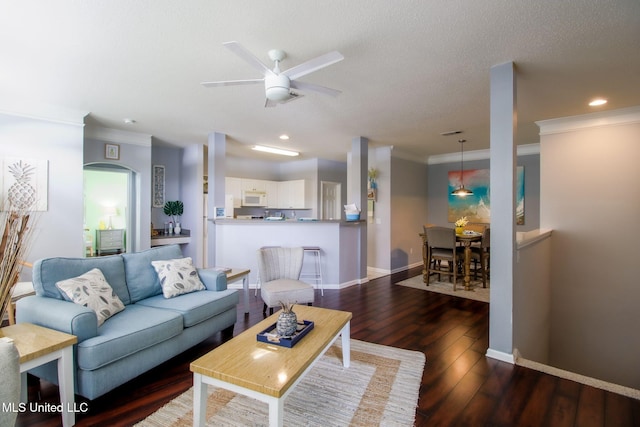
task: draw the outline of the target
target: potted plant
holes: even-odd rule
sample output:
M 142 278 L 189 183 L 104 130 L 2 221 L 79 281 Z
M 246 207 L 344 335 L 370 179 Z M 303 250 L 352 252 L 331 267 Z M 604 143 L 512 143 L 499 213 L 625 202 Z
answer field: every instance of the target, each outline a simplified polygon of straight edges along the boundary
M 467 225 L 469 221 L 468 220 L 466 216 L 464 216 L 455 221 L 455 228 L 456 234 L 462 234 L 465 226 Z
M 175 201 L 167 201 L 165 204 L 163 209 L 164 213 L 172 218 L 174 225 L 174 230 L 176 234 L 180 234 L 181 229 L 180 222 L 180 218 L 183 213 L 184 206 L 182 201 L 177 200 Z

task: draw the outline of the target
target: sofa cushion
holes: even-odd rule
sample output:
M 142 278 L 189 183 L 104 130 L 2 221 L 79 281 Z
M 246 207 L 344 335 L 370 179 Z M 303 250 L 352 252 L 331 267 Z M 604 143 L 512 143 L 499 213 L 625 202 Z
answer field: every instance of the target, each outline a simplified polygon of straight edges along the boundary
M 238 304 L 239 298 L 237 290 L 226 290 L 222 291 L 203 291 L 186 294 L 181 295 L 175 298 L 167 299 L 160 295 L 140 301 L 135 305 L 142 305 L 172 311 L 181 315 L 184 321 L 184 327 L 190 327 L 215 316 L 228 310 Z
M 169 298 L 188 293 L 206 289 L 204 285 L 201 281 L 195 268 L 192 263 L 192 258 L 187 257 L 177 259 L 157 261 L 152 261 L 152 265 L 158 274 L 164 297 Z
M 157 274 L 151 263 L 153 261 L 174 259 L 182 257 L 182 253 L 178 244 L 152 248 L 144 251 L 133 253 L 127 253 L 120 255 L 124 261 L 124 265 L 125 275 L 132 303 L 142 300 L 149 297 L 161 294 L 162 290 Z
M 120 311 L 124 310 L 125 306 L 113 290 L 99 269 L 95 268 L 84 274 L 74 278 L 72 278 L 57 282 L 56 285 L 70 301 L 89 308 L 96 312 L 99 327 L 109 318 Z
M 177 312 L 132 304 L 119 314 L 107 320 L 98 331 L 98 336 L 86 340 L 77 344 L 77 364 L 80 369 L 87 370 L 94 370 L 135 353 L 143 349 L 150 347 L 180 334 L 183 329 L 183 323 L 182 316 Z
M 57 282 L 79 276 L 95 268 L 100 269 L 106 280 L 110 285 L 123 303 L 126 305 L 131 302 L 125 278 L 125 270 L 123 260 L 120 255 L 111 255 L 113 256 L 82 258 L 64 258 L 58 257 L 43 259 L 36 261 L 32 269 L 33 277 L 33 284 L 36 295 L 64 300 L 61 292 L 56 286 Z

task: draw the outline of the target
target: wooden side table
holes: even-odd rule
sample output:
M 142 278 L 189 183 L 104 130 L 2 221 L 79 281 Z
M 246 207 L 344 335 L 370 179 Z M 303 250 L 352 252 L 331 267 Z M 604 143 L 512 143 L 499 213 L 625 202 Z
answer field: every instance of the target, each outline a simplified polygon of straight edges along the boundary
M 243 284 L 244 300 L 243 304 L 244 306 L 245 314 L 249 312 L 249 297 L 248 282 L 248 278 L 250 271 L 249 269 L 232 268 L 231 271 L 226 272 L 227 280 L 228 283 L 232 283 L 238 281 L 242 278 Z
M 27 371 L 57 359 L 59 389 L 62 412 L 62 423 L 64 427 L 75 425 L 75 406 L 73 360 L 72 345 L 78 342 L 76 336 L 28 323 L 20 323 L 0 329 L 0 334 L 13 340 L 20 356 L 20 369 L 22 382 L 21 393 L 21 402 L 27 402 L 27 384 L 26 379 Z

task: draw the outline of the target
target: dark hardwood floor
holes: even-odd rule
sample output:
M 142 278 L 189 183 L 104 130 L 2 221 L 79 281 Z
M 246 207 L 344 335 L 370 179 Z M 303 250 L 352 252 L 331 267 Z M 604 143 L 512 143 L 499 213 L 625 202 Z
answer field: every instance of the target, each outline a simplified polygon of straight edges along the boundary
M 353 315 L 351 330 L 352 338 L 424 352 L 427 358 L 416 415 L 416 426 L 640 426 L 640 401 L 485 357 L 488 341 L 488 304 L 394 285 L 398 281 L 421 273 L 416 269 L 373 280 L 367 284 L 340 290 L 325 290 L 323 298 L 316 292 L 316 306 L 351 311 Z M 220 344 L 220 334 L 216 334 L 206 341 L 94 401 L 78 400 L 87 403 L 88 413 L 77 415 L 77 426 L 129 426 L 144 418 L 193 385 L 188 363 Z M 24 413 L 18 416 L 17 426 L 59 426 L 61 417 L 57 414 Z M 247 316 L 239 312 L 234 334 L 238 334 L 262 319 L 262 304 L 260 298 L 255 298 L 251 292 L 251 313 Z M 37 399 L 54 404 L 58 401 L 56 386 L 44 383 L 29 386 L 30 401 Z

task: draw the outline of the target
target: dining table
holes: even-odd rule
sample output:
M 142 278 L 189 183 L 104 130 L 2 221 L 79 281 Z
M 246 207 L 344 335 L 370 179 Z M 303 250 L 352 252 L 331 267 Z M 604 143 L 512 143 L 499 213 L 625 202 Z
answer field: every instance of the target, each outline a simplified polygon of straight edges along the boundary
M 456 242 L 461 243 L 464 247 L 464 289 L 467 291 L 473 291 L 470 285 L 471 280 L 470 277 L 471 249 L 472 242 L 478 242 L 482 240 L 482 233 L 467 230 L 460 233 L 456 233 Z M 428 270 L 427 268 L 429 261 L 428 247 L 426 233 L 419 233 L 420 236 L 423 242 L 423 246 L 422 250 L 424 267 L 423 270 L 423 281 L 428 284 L 429 278 Z

